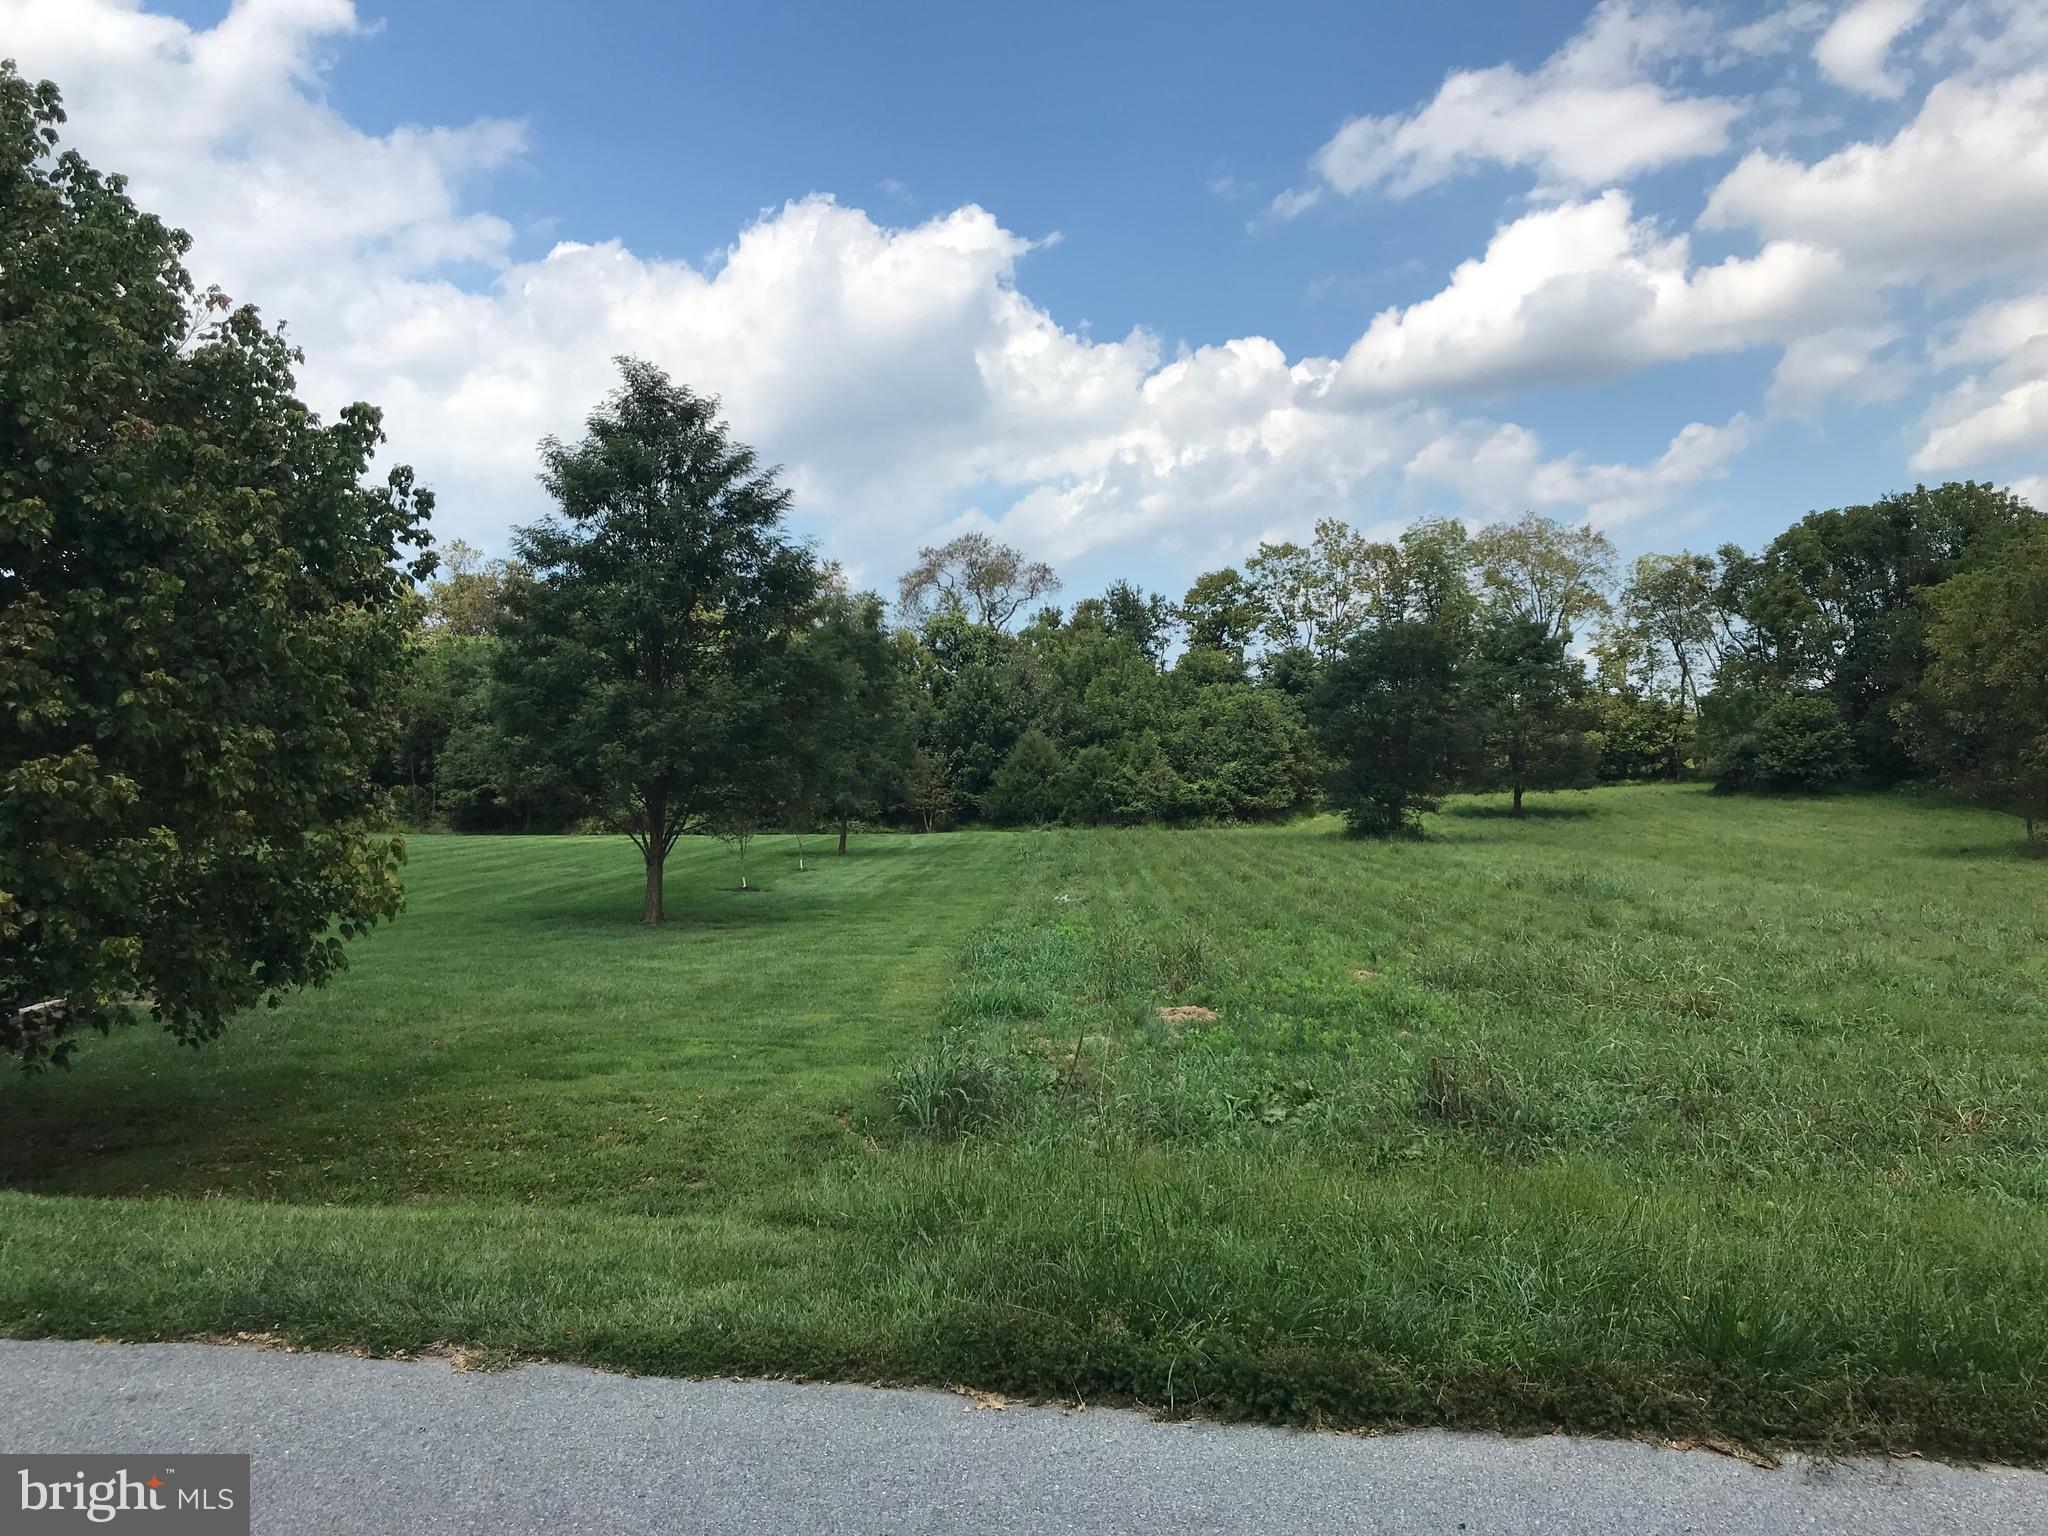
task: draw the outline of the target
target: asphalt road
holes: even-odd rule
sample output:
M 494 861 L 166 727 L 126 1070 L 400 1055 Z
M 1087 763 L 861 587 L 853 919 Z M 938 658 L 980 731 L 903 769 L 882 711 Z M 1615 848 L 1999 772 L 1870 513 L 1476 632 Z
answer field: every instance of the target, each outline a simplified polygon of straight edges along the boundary
M 1475 1536 L 1648 1536 L 1652 1533 L 2040 1533 L 2048 1530 L 2048 1472 L 1956 1468 L 1917 1460 L 1758 1467 L 1714 1454 L 1557 1436 L 1527 1439 L 1433 1432 L 1367 1437 L 1153 1420 L 1114 1410 L 982 1406 L 955 1394 L 776 1383 L 626 1378 L 561 1366 L 463 1374 L 438 1361 L 398 1362 L 208 1346 L 0 1341 L 0 1451 L 252 1452 L 256 1531 L 283 1533 L 489 1533 L 951 1533 L 1302 1532 L 1471 1533 Z

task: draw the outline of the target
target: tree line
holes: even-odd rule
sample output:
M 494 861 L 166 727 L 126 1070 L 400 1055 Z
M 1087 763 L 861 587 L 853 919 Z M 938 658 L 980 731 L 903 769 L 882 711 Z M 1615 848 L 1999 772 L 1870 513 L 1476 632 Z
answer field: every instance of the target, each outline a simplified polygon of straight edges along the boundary
M 625 361 L 623 387 L 591 421 L 583 444 L 544 450 L 564 518 L 520 533 L 508 562 L 453 545 L 444 577 L 424 589 L 418 654 L 397 749 L 382 771 L 417 820 L 471 831 L 621 823 L 591 792 L 600 765 L 686 760 L 736 787 L 653 791 L 692 828 L 832 825 L 841 841 L 856 822 L 910 826 L 1225 822 L 1281 819 L 1326 804 L 1361 832 L 1401 833 L 1452 790 L 1502 790 L 1520 815 L 1527 791 L 1701 776 L 1730 791 L 1802 791 L 1934 777 L 2034 822 L 2044 807 L 2039 571 L 2045 520 L 2023 501 L 1988 485 L 1956 483 L 1807 515 L 1757 553 L 1645 555 L 1625 568 L 1604 532 L 1535 515 L 1469 532 L 1458 520 L 1423 519 L 1393 539 L 1372 539 L 1327 518 L 1304 543 L 1262 543 L 1240 566 L 1202 573 L 1176 602 L 1126 581 L 1064 607 L 1054 570 L 978 532 L 921 551 L 893 596 L 855 592 L 786 538 L 775 545 L 782 597 L 733 632 L 781 648 L 774 671 L 737 656 L 758 721 L 706 682 L 669 679 L 687 716 L 658 725 L 553 705 L 532 681 L 597 642 L 540 616 L 552 602 L 593 620 L 592 593 L 618 591 L 632 613 L 672 615 L 678 592 L 703 605 L 709 577 L 665 574 L 657 548 L 689 554 L 689 538 L 622 522 L 619 507 L 720 505 L 719 469 L 703 484 L 604 481 L 569 495 L 564 466 L 613 457 L 626 441 L 642 466 L 686 462 L 629 427 L 673 418 L 758 476 L 705 401 L 644 364 Z M 571 551 L 616 540 L 632 555 L 607 577 L 565 563 Z M 632 619 L 612 638 L 614 683 L 655 643 Z M 765 480 L 750 490 L 769 526 L 783 504 Z M 674 626 L 740 602 L 736 593 L 662 622 Z M 735 568 L 730 576 L 760 599 L 765 578 Z M 550 746 L 537 721 L 578 722 Z

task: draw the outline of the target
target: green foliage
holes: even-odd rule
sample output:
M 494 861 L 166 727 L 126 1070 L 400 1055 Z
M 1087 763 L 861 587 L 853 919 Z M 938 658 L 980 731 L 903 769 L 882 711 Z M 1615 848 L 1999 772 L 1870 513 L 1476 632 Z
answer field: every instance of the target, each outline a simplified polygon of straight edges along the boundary
M 458 538 L 439 551 L 439 575 L 426 589 L 427 620 L 430 627 L 461 637 L 483 637 L 495 632 L 503 616 L 505 587 L 525 574 L 516 562 L 486 559 L 478 550 Z
M 1044 824 L 1058 819 L 1063 805 L 1062 787 L 1063 765 L 1057 751 L 1045 733 L 1035 726 L 1026 729 L 1003 761 L 983 799 L 983 813 L 1000 825 Z
M 1103 630 L 1110 638 L 1127 643 L 1155 667 L 1162 666 L 1179 622 L 1175 608 L 1160 593 L 1149 594 L 1128 581 L 1119 579 L 1111 584 L 1101 600 Z
M 1637 558 L 1621 597 L 1614 647 L 1630 655 L 1630 668 L 1641 681 L 1645 694 L 1669 696 L 1681 717 L 1696 717 L 1702 695 L 1711 683 L 1717 644 L 1717 566 L 1711 558 L 1688 551 L 1675 555 L 1650 554 Z
M 663 920 L 663 860 L 680 835 L 711 820 L 757 822 L 768 812 L 763 798 L 794 793 L 799 732 L 813 702 L 808 671 L 788 655 L 818 596 L 820 577 L 810 554 L 781 535 L 789 494 L 749 448 L 733 442 L 709 401 L 644 362 L 621 358 L 622 385 L 589 419 L 580 443 L 544 442 L 545 483 L 561 512 L 516 533 L 515 546 L 531 577 L 508 586 L 494 696 L 508 757 L 523 782 L 578 796 L 593 813 L 632 838 L 646 862 L 643 920 Z
M 1604 616 L 1612 610 L 1609 594 L 1615 579 L 1618 556 L 1606 534 L 1586 524 L 1564 524 L 1532 512 L 1513 523 L 1498 523 L 1484 528 L 1472 538 L 1472 555 L 1489 599 L 1537 627 L 1544 635 L 1569 641 L 1581 620 Z
M 925 702 L 918 750 L 923 780 L 943 802 L 918 818 L 928 825 L 962 800 L 992 822 L 1016 824 L 1269 819 L 1293 814 L 1311 802 L 1318 769 L 1300 710 L 1282 691 L 1248 682 L 1241 662 L 1219 651 L 1190 652 L 1171 671 L 1162 671 L 1155 650 L 1165 622 L 1164 605 L 1133 590 L 1113 588 L 1105 598 L 1078 602 L 1070 615 L 1046 608 L 1014 636 L 945 612 L 925 623 L 916 668 Z
M 2048 819 L 2048 529 L 2039 528 L 2002 546 L 1995 561 L 1955 575 L 1925 593 L 1931 659 L 1920 697 L 1901 708 L 1902 722 L 1917 729 L 1920 754 L 1948 784 L 1980 802 L 2022 817 L 2031 843 L 2038 825 Z
M 1178 610 L 1191 651 L 1207 651 L 1230 656 L 1241 666 L 1272 619 L 1255 584 L 1246 581 L 1234 567 L 1200 575 L 1183 598 Z
M 1718 710 L 1709 717 L 1715 743 L 1710 769 L 1717 788 L 1729 790 L 1819 791 L 1835 786 L 1855 769 L 1855 743 L 1834 700 L 1820 695 L 1782 695 L 1774 697 L 1737 696 L 1717 698 Z
M 907 791 L 915 745 L 914 658 L 906 637 L 894 636 L 885 625 L 883 603 L 874 593 L 849 594 L 837 589 L 828 592 L 802 644 L 803 658 L 813 672 L 807 687 L 815 700 L 799 741 L 800 800 L 806 808 L 813 806 L 839 829 L 839 852 L 845 853 L 847 833 L 855 820 L 876 818 L 901 803 Z
M 1740 619 L 1724 672 L 1734 684 L 1785 694 L 1823 693 L 1833 701 L 1852 737 L 1856 768 L 1880 780 L 1904 777 L 1915 765 L 1903 722 L 1928 664 L 1925 594 L 1969 566 L 1986 564 L 2009 538 L 2042 522 L 2022 501 L 1987 484 L 1953 483 L 1884 497 L 1873 504 L 1812 513 L 1777 537 L 1757 558 L 1724 550 L 1721 605 Z
M 1420 814 L 1431 809 L 1464 777 L 1472 756 L 1470 721 L 1462 701 L 1460 649 L 1435 625 L 1416 618 L 1381 624 L 1353 639 L 1341 656 L 1328 667 L 1311 705 L 1322 750 L 1335 764 L 1327 784 L 1327 798 L 1356 834 L 1389 835 L 1415 831 Z
M 1517 604 L 1500 603 L 1488 610 L 1478 629 L 1463 702 L 1473 713 L 1476 754 L 1472 780 L 1479 788 L 1510 790 L 1515 814 L 1521 814 L 1525 790 L 1583 788 L 1593 783 L 1600 749 L 1584 729 L 1581 702 L 1587 686 L 1582 665 L 1567 653 L 1565 633 L 1551 629 L 1547 620 L 1525 615 Z
M 122 183 L 58 148 L 58 93 L 0 64 L 0 638 L 0 1049 L 34 1061 L 66 1058 L 78 1033 L 148 1013 L 184 1043 L 213 1038 L 239 1009 L 335 974 L 347 939 L 399 909 L 401 851 L 367 771 L 383 745 L 416 611 L 408 587 L 431 566 L 423 527 L 432 502 L 401 466 L 376 488 L 361 480 L 382 437 L 376 410 L 358 403 L 324 424 L 295 397 L 296 353 L 253 312 L 210 292 L 197 301 L 181 262 L 187 238 L 134 207 Z

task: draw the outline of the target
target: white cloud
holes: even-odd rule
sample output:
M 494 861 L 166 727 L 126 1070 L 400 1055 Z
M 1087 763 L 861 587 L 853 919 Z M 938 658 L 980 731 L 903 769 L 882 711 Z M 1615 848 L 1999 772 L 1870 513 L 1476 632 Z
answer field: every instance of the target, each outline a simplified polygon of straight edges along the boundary
M 1534 382 L 1593 378 L 1652 363 L 1767 344 L 1854 312 L 1860 300 L 1843 286 L 1841 263 L 1828 252 L 1791 242 L 1772 242 L 1754 256 L 1694 268 L 1685 236 L 1665 234 L 1653 220 L 1634 218 L 1627 194 L 1611 190 L 1597 199 L 1532 212 L 1496 231 L 1483 256 L 1461 264 L 1438 294 L 1407 307 L 1381 312 L 1346 356 L 1342 389 L 1350 395 L 1393 399 L 1420 392 L 1491 391 Z
M 1956 325 L 1951 335 L 1934 349 L 1934 361 L 1944 368 L 2004 360 L 2022 347 L 2048 333 L 2048 292 L 1998 300 L 1982 305 Z
M 1582 30 L 1531 75 L 1508 65 L 1452 72 L 1429 102 L 1411 113 L 1354 118 L 1323 146 L 1312 162 L 1320 185 L 1348 195 L 1379 189 L 1402 198 L 1486 163 L 1533 169 L 1548 183 L 1577 188 L 1613 183 L 1672 163 L 1721 151 L 1742 108 L 1736 101 L 1677 93 L 1651 77 L 1658 62 L 1705 47 L 1711 23 L 1703 12 L 1667 4 L 1633 5 L 1624 0 L 1602 0 Z M 1279 218 L 1299 214 L 1318 200 L 1313 188 L 1282 194 L 1270 211 Z
M 1524 510 L 1585 509 L 1593 523 L 1611 526 L 1667 504 L 1677 493 L 1718 475 L 1748 444 L 1753 429 L 1740 414 L 1721 427 L 1695 422 L 1685 427 L 1658 458 L 1644 465 L 1593 464 L 1579 453 L 1545 461 L 1534 433 L 1510 423 L 1489 429 L 1470 427 L 1437 437 L 1408 461 L 1403 472 L 1411 482 L 1453 488 L 1481 515 L 1506 518 Z
M 2048 9 L 2037 0 L 1948 0 L 1928 29 L 1917 51 L 1926 64 L 1938 69 L 1955 69 L 1985 77 L 2014 74 L 2048 61 Z
M 359 33 L 351 0 L 241 0 L 216 27 L 200 31 L 117 0 L 9 0 L 0 6 L 6 51 L 64 88 L 72 136 L 89 150 L 105 144 L 142 206 L 169 210 L 203 247 L 207 276 L 239 298 L 268 292 L 314 263 L 341 260 L 373 270 L 409 270 L 447 261 L 501 262 L 513 236 L 505 220 L 460 207 L 463 183 L 514 158 L 524 146 L 525 128 L 514 120 L 484 119 L 459 128 L 405 126 L 381 136 L 362 133 L 323 103 L 316 88 L 321 48 L 328 39 Z
M 1918 471 L 1967 473 L 1980 464 L 2048 446 L 2048 292 L 1989 302 L 1964 319 L 1934 356 L 1942 367 L 1981 366 L 1984 371 L 1964 377 L 1931 405 L 1923 423 L 1923 435 L 1910 463 Z
M 2013 480 L 2008 487 L 2011 492 L 2038 510 L 2048 511 L 2048 475 L 2036 475 Z
M 1902 97 L 1908 83 L 1904 74 L 1886 67 L 1895 42 L 1922 18 L 1926 0 L 1853 0 L 1821 34 L 1814 48 L 1814 59 L 1824 75 L 1847 89 L 1887 100 Z
M 1996 81 L 1944 80 L 1932 88 L 1914 119 L 1888 141 L 1849 144 L 1813 164 L 1760 152 L 1751 153 L 1713 190 L 1700 222 L 1709 228 L 1752 228 L 1771 238 L 1802 241 L 1836 250 L 1877 279 L 1957 283 L 2013 261 L 2037 261 L 2048 234 L 2048 70 Z
M 497 546 L 506 526 L 544 510 L 533 476 L 540 436 L 571 432 L 613 382 L 612 355 L 636 352 L 722 399 L 736 430 L 782 464 L 827 552 L 883 574 L 931 531 L 965 519 L 988 522 L 1060 560 L 1122 546 L 1165 560 L 1242 546 L 1281 517 L 1300 531 L 1321 514 L 1374 523 L 1464 443 L 1495 443 L 1485 484 L 1436 478 L 1440 489 L 1616 519 L 1680 497 L 1740 446 L 1741 429 L 1693 427 L 1644 466 L 1548 456 L 1523 429 L 1450 416 L 1427 396 L 1538 365 L 1540 337 L 1620 303 L 1645 310 L 1596 364 L 1744 344 L 1793 292 L 1820 303 L 1802 253 L 1768 248 L 1757 259 L 1689 272 L 1683 245 L 1630 218 L 1626 198 L 1558 211 L 1602 226 L 1555 238 L 1554 283 L 1512 299 L 1510 274 L 1490 267 L 1441 307 L 1409 311 L 1390 360 L 1370 333 L 1352 359 L 1290 358 L 1262 336 L 1171 353 L 1144 330 L 1103 342 L 1062 326 L 1018 287 L 1033 242 L 974 204 L 898 227 L 822 196 L 768 211 L 710 263 L 649 259 L 614 241 L 565 241 L 537 260 L 519 255 L 509 224 L 475 208 L 487 175 L 521 152 L 523 129 L 502 121 L 364 133 L 329 106 L 320 89 L 323 51 L 360 33 L 347 0 L 241 0 L 218 26 L 198 29 L 115 0 L 0 0 L 0 32 L 29 72 L 54 76 L 67 91 L 71 139 L 102 167 L 130 171 L 139 200 L 194 231 L 193 271 L 287 319 L 307 352 L 306 393 L 326 409 L 358 397 L 383 405 L 394 458 L 409 459 L 441 494 L 440 531 Z M 1505 354 L 1448 312 L 1476 296 L 1525 341 Z M 1608 31 L 1588 29 L 1586 69 L 1614 69 L 1634 46 L 1609 9 Z M 1627 280 L 1602 296 L 1598 262 L 1569 255 L 1606 239 Z
M 1727 33 L 1726 41 L 1736 55 L 1769 55 L 1781 53 L 1795 45 L 1800 38 L 1823 27 L 1829 19 L 1829 8 L 1818 0 L 1797 0 Z
M 2024 450 L 2037 450 L 2048 441 L 2048 374 L 2019 381 L 2000 391 L 1966 387 L 1936 410 L 1949 418 L 1933 423 L 1911 461 L 1915 470 L 1967 472 L 1973 465 Z
M 1825 408 L 1841 404 L 1862 405 L 1895 400 L 1903 394 L 1912 380 L 1912 370 L 1902 357 L 1878 355 L 1899 341 L 1903 333 L 1893 325 L 1843 327 L 1794 340 L 1781 355 L 1768 388 L 1767 403 L 1772 413 L 1809 421 L 1819 418 Z

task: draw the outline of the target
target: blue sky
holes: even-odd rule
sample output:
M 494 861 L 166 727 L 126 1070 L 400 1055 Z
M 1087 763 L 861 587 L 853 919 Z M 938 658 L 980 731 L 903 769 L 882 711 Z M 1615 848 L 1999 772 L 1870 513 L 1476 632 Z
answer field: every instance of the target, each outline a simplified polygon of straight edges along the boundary
M 544 4 L 536 0 L 243 0 L 243 4 L 0 0 L 0 39 L 66 90 L 77 143 L 195 237 L 194 271 L 292 323 L 316 404 L 365 397 L 386 406 L 393 447 L 441 491 L 440 530 L 501 550 L 508 527 L 545 509 L 530 474 L 537 437 L 573 429 L 627 349 L 724 398 L 734 426 L 790 468 L 806 530 L 862 579 L 885 587 L 917 544 L 980 525 L 1055 561 L 1076 596 L 1121 573 L 1178 594 L 1192 574 L 1333 514 L 1378 529 L 1424 514 L 1592 516 L 1629 551 L 1761 541 L 1804 512 L 1927 480 L 1988 477 L 2041 495 L 2048 439 L 2048 18 L 2025 0 L 1659 0 L 1451 6 Z

